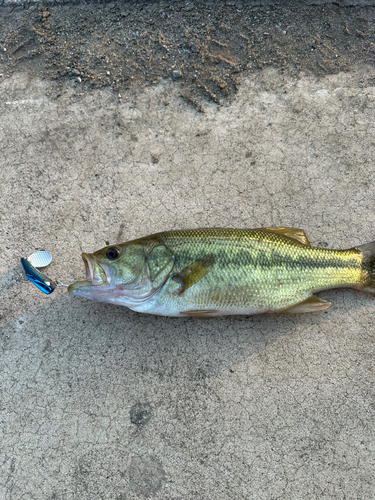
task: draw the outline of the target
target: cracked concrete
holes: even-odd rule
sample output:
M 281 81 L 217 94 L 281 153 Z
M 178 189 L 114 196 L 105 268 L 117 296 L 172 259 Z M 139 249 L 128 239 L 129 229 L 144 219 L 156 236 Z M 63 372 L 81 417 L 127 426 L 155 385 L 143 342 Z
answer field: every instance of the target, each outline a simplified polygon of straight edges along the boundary
M 145 499 L 374 499 L 375 479 L 374 327 L 375 299 L 343 289 L 320 294 L 334 305 L 327 311 L 310 315 L 237 317 L 206 320 L 161 318 L 137 314 L 124 308 L 70 298 L 61 289 L 48 298 L 20 278 L 18 260 L 38 247 L 49 249 L 54 258 L 47 274 L 64 282 L 84 276 L 80 252 L 96 250 L 105 244 L 167 229 L 204 226 L 252 227 L 283 225 L 302 227 L 314 245 L 343 248 L 375 240 L 373 175 L 375 90 L 373 69 L 360 66 L 351 72 L 317 78 L 312 76 L 288 77 L 270 69 L 244 76 L 236 99 L 225 107 L 206 103 L 204 115 L 181 99 L 172 83 L 164 82 L 120 103 L 106 90 L 77 97 L 68 84 L 58 101 L 46 97 L 50 83 L 20 72 L 0 81 L 1 254 L 0 259 L 1 310 L 0 370 L 0 498 L 5 500 L 46 499 L 54 500 Z

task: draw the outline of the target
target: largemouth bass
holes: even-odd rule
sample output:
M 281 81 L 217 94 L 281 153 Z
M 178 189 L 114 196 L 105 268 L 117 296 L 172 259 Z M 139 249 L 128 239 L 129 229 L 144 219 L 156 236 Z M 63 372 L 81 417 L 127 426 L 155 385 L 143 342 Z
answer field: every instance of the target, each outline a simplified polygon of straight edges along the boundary
M 375 242 L 346 250 L 334 250 L 312 247 L 303 231 L 298 229 L 269 227 L 261 229 L 202 229 L 162 232 L 121 244 L 106 247 L 91 254 L 82 253 L 82 257 L 86 268 L 86 280 L 73 283 L 69 287 L 70 293 L 91 299 L 126 306 L 135 311 L 167 316 L 199 316 L 244 315 L 279 312 L 302 313 L 327 309 L 331 304 L 313 294 L 319 291 L 347 286 L 375 295 Z

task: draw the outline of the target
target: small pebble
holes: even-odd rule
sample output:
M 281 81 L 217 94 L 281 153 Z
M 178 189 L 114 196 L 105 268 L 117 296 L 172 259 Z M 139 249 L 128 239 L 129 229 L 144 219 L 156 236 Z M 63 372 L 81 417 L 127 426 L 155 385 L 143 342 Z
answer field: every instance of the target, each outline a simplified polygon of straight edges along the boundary
M 73 69 L 70 73 L 71 76 L 79 76 L 80 74 L 80 73 L 77 69 Z
M 82 81 L 80 77 L 77 77 L 77 80 L 80 84 L 81 82 Z
M 172 77 L 178 79 L 176 78 L 180 78 L 181 74 L 180 71 L 176 70 L 173 70 L 172 73 Z

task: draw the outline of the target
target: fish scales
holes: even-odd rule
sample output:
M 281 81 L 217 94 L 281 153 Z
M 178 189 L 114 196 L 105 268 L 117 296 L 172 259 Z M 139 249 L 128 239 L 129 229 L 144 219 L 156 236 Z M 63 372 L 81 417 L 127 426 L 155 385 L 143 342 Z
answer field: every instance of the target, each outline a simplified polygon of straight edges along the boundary
M 187 292 L 186 300 L 191 307 L 204 308 L 265 310 L 266 311 L 284 309 L 296 302 L 296 293 L 302 300 L 318 290 L 349 286 L 361 282 L 361 260 L 359 251 L 340 251 L 309 247 L 293 241 L 288 238 L 265 231 L 251 230 L 233 230 L 229 229 L 211 230 L 176 231 L 157 235 L 176 256 L 176 269 L 180 270 L 204 254 L 212 253 L 216 258 L 211 271 L 199 282 Z
M 327 308 L 331 304 L 314 296 L 314 292 L 341 287 L 354 287 L 372 293 L 372 278 L 375 244 L 368 244 L 364 253 L 360 247 L 346 250 L 332 250 L 309 246 L 303 231 L 287 228 L 267 228 L 263 229 L 199 229 L 162 232 L 112 247 L 106 247 L 93 254 L 83 254 L 87 272 L 87 281 L 75 283 L 69 287 L 70 292 L 90 298 L 125 305 L 136 311 L 173 316 L 183 315 L 200 316 L 212 316 L 228 314 L 250 314 L 281 311 L 302 312 Z M 96 286 L 91 285 L 97 279 Z

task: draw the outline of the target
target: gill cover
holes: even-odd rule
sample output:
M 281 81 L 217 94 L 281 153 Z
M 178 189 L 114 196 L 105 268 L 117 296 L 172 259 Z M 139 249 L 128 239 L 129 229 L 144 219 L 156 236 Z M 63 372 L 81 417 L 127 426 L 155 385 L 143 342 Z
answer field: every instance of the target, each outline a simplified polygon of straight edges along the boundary
M 158 240 L 150 240 L 143 243 L 144 247 L 146 271 L 149 279 L 152 284 L 153 288 L 158 288 L 164 284 L 172 272 L 174 265 L 174 255 L 164 244 L 164 243 Z

